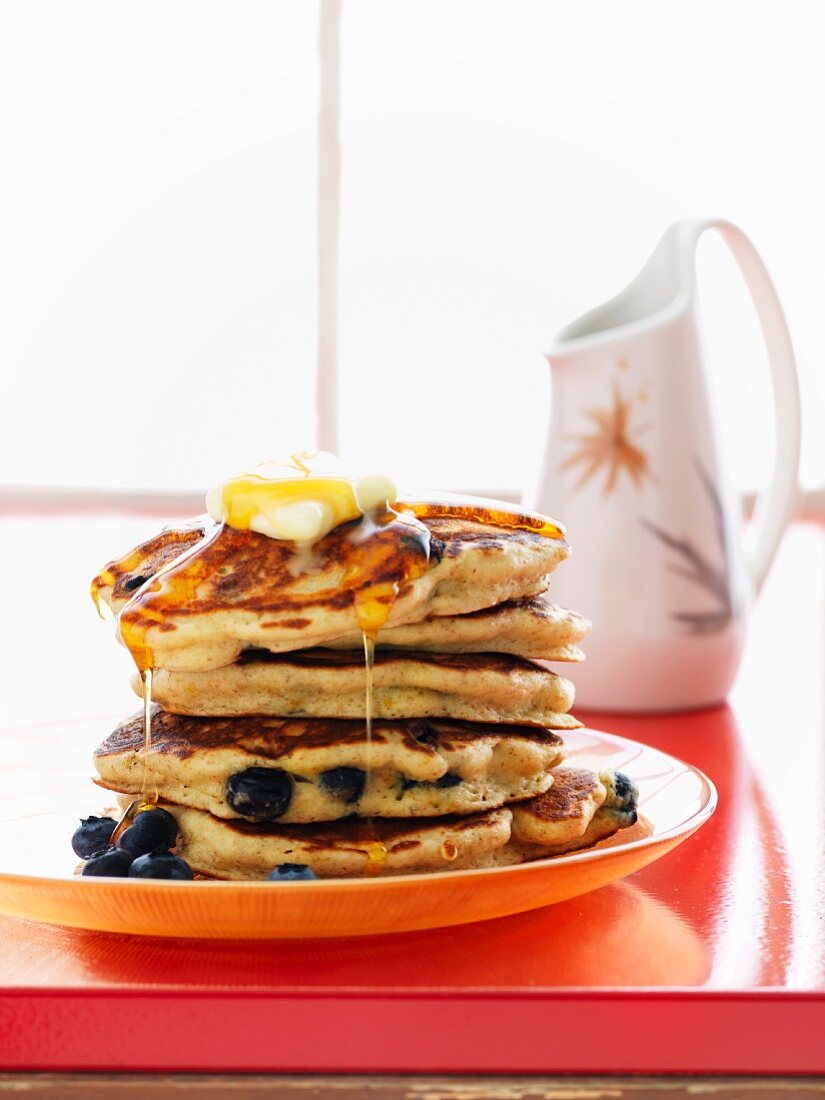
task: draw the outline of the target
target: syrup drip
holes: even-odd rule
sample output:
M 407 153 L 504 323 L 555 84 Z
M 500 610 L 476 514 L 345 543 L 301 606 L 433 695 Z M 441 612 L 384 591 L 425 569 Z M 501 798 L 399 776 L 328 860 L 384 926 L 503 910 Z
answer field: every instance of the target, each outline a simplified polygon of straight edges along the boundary
M 514 510 L 502 502 L 499 506 L 493 501 L 468 497 L 443 497 L 438 500 L 423 499 L 412 502 L 403 501 L 403 508 L 418 519 L 437 518 L 462 518 L 493 526 L 536 533 L 548 538 L 564 540 L 567 534 L 564 526 L 556 520 L 538 513 Z
M 153 669 L 148 668 L 142 674 L 144 729 L 144 742 L 143 753 L 144 763 L 141 790 L 141 800 L 146 803 L 158 804 L 158 791 L 156 782 L 153 778 L 151 786 L 151 794 L 148 793 L 149 787 L 150 765 L 152 750 L 151 726 L 152 686 Z
M 368 844 L 365 849 L 367 854 L 368 860 L 364 873 L 364 877 L 376 877 L 381 875 L 386 864 L 388 851 L 386 847 L 383 843 L 375 841 Z
M 429 561 L 429 530 L 413 516 L 400 514 L 388 507 L 381 515 L 367 514 L 351 537 L 360 547 L 342 581 L 342 587 L 354 590 L 353 605 L 362 635 L 365 664 L 365 716 L 366 738 L 365 767 L 365 793 L 369 788 L 372 772 L 372 743 L 374 707 L 374 670 L 375 646 L 379 631 L 385 625 L 403 585 L 424 573 Z M 366 844 L 367 863 L 364 872 L 366 878 L 381 875 L 387 859 L 387 847 L 376 838 Z M 399 555 L 395 539 L 386 535 L 402 535 L 411 549 Z M 376 836 L 374 820 L 367 818 L 367 833 Z
M 373 698 L 373 685 L 375 644 L 376 634 L 372 634 L 362 630 L 365 661 L 365 722 L 366 732 L 365 785 L 364 789 L 366 794 L 370 783 L 372 768 L 372 744 Z
M 114 844 L 140 811 L 155 809 L 159 800 L 156 782 L 152 782 L 150 791 L 149 777 L 150 773 L 150 761 L 152 749 L 151 732 L 152 682 L 152 668 L 142 671 L 141 678 L 143 691 L 144 745 L 140 755 L 143 760 L 143 770 L 140 795 L 129 803 L 120 818 L 110 840 L 110 844 Z
M 171 561 L 156 573 L 151 583 L 143 586 L 121 610 L 117 619 L 118 638 L 129 649 L 141 676 L 143 702 L 144 744 L 140 754 L 143 766 L 140 795 L 130 802 L 120 819 L 112 835 L 111 844 L 115 842 L 139 812 L 155 808 L 160 800 L 156 780 L 150 780 L 152 748 L 151 727 L 152 687 L 154 655 L 146 639 L 148 628 L 164 621 L 163 607 L 147 607 L 145 602 L 159 593 L 166 597 L 170 604 L 186 604 L 179 591 L 171 597 L 173 586 L 170 580 L 182 564 L 188 561 L 204 544 L 208 544 L 221 529 L 218 525 L 211 534 Z M 99 610 L 99 580 L 114 582 L 115 574 L 107 571 L 92 584 L 92 595 Z M 201 579 L 197 573 L 195 580 L 189 582 L 190 596 L 194 594 L 194 585 Z M 131 572 L 138 563 L 129 562 Z
M 377 630 L 370 632 L 362 629 L 365 661 L 365 717 L 366 739 L 364 793 L 368 791 L 372 775 L 372 735 L 374 700 L 373 684 L 375 645 Z M 381 875 L 387 859 L 387 847 L 377 839 L 373 839 L 366 845 L 367 863 L 364 870 L 364 877 L 375 877 Z M 367 833 L 376 837 L 374 818 L 370 817 L 367 820 Z
M 373 600 L 358 592 L 355 596 L 355 610 L 362 632 L 365 666 L 365 714 L 366 748 L 364 764 L 364 795 L 368 795 L 372 777 L 372 733 L 374 698 L 373 688 L 375 645 L 379 627 L 373 625 L 383 617 L 385 622 L 391 604 L 376 605 Z M 386 848 L 378 841 L 368 843 L 366 850 L 368 861 L 364 871 L 365 878 L 380 875 L 386 858 Z M 373 817 L 368 817 L 367 828 L 370 834 L 375 835 L 375 827 Z
M 117 620 L 118 637 L 129 650 L 141 675 L 154 667 L 154 654 L 147 640 L 148 631 L 154 627 L 164 628 L 167 613 L 195 603 L 199 586 L 208 578 L 211 567 L 204 558 L 203 552 L 218 536 L 223 528 L 221 523 L 205 531 L 202 538 L 185 549 L 156 572 L 151 581 L 143 585 L 120 610 Z M 133 571 L 125 565 L 129 560 L 124 558 L 123 571 Z M 134 568 L 138 568 L 139 562 L 135 562 Z

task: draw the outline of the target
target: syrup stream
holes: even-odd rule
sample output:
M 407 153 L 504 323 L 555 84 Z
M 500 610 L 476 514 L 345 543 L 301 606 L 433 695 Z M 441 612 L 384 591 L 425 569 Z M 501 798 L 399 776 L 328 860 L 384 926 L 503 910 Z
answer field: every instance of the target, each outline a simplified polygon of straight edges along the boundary
M 373 693 L 373 682 L 375 647 L 375 635 L 362 631 L 365 660 L 366 693 L 365 700 L 365 719 L 367 743 L 367 775 L 364 786 L 368 785 L 371 771 L 372 727 Z
M 367 793 L 372 775 L 372 729 L 374 700 L 373 687 L 375 644 L 378 631 L 370 632 L 362 628 L 365 662 L 365 678 L 366 682 L 365 705 L 366 746 L 365 763 L 365 777 L 364 792 Z M 381 874 L 387 858 L 387 849 L 385 845 L 376 840 L 368 844 L 366 849 L 368 860 L 364 873 L 366 877 L 373 877 Z M 368 817 L 368 828 L 374 835 L 374 823 L 372 817 Z
M 152 793 L 148 794 L 150 767 L 150 759 L 152 750 L 151 735 L 152 679 L 153 670 L 149 668 L 140 673 L 143 691 L 144 745 L 140 755 L 143 763 L 141 788 L 139 796 L 131 801 L 123 812 L 111 836 L 110 844 L 114 845 L 119 837 L 129 826 L 136 815 L 143 810 L 152 809 L 157 805 L 159 798 L 156 782 L 152 782 Z
M 366 739 L 364 792 L 368 791 L 372 773 L 374 697 L 374 668 L 376 638 L 387 620 L 403 583 L 423 572 L 429 559 L 429 532 L 415 517 L 400 514 L 388 505 L 384 512 L 365 513 L 362 522 L 353 533 L 353 541 L 360 545 L 361 550 L 343 578 L 342 587 L 354 589 L 353 604 L 363 641 L 365 668 L 365 723 Z M 412 557 L 405 559 L 403 570 L 392 576 L 392 558 L 387 556 L 387 547 L 380 537 L 380 532 L 388 526 L 400 524 L 408 530 L 412 538 L 417 540 L 423 552 L 420 561 Z M 387 848 L 378 838 L 373 817 L 367 817 L 367 834 L 372 838 L 364 845 L 367 861 L 364 871 L 365 878 L 380 875 L 386 864 Z
M 146 803 L 156 804 L 158 800 L 158 791 L 156 781 L 152 782 L 152 795 L 147 795 L 147 789 L 149 785 L 150 763 L 152 750 L 151 729 L 152 686 L 153 668 L 148 668 L 142 674 L 144 727 L 144 744 L 143 751 L 144 763 L 141 790 L 141 800 Z
M 157 806 L 159 795 L 156 779 L 150 784 L 150 763 L 152 752 L 151 719 L 154 655 L 146 637 L 149 627 L 163 622 L 165 609 L 178 603 L 183 604 L 193 595 L 201 578 L 201 572 L 196 572 L 196 579 L 188 578 L 182 592 L 175 589 L 175 576 L 198 558 L 198 554 L 219 535 L 223 525 L 216 524 L 212 530 L 203 530 L 202 537 L 160 568 L 151 581 L 138 590 L 120 610 L 117 617 L 117 629 L 119 638 L 131 653 L 140 673 L 142 687 L 144 726 L 144 745 L 139 754 L 143 766 L 140 793 L 125 809 L 112 835 L 110 843 L 114 844 L 129 825 L 137 813 Z M 92 583 L 92 595 L 98 605 L 101 583 L 115 583 L 116 575 L 108 568 Z M 131 573 L 138 563 L 127 558 L 117 564 L 122 571 Z

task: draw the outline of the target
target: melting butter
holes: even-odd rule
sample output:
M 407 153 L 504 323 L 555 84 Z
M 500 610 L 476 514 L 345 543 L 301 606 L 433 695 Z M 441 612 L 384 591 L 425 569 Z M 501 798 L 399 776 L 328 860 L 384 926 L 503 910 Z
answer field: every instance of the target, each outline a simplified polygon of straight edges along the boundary
M 336 457 L 326 452 L 296 452 L 285 462 L 265 463 L 237 476 L 229 478 L 207 494 L 207 510 L 213 519 L 240 530 L 251 530 L 271 538 L 307 544 L 315 542 L 334 528 L 385 506 L 396 497 L 396 487 L 388 477 L 378 476 L 355 477 L 348 473 Z

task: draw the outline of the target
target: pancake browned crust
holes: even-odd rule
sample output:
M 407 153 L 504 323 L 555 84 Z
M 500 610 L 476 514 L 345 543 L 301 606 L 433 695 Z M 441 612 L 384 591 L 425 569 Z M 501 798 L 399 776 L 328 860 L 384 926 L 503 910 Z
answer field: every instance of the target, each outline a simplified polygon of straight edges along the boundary
M 162 802 L 179 822 L 178 852 L 200 873 L 223 879 L 263 879 L 280 862 L 306 864 L 320 877 L 360 877 L 366 874 L 392 874 L 481 869 L 522 863 L 583 850 L 636 822 L 638 791 L 627 775 L 605 771 L 598 774 L 580 769 L 555 769 L 553 787 L 555 798 L 544 795 L 482 814 L 410 820 L 378 819 L 371 823 L 357 818 L 317 825 L 258 824 L 220 819 L 204 811 Z M 131 794 L 119 796 L 124 805 L 131 801 Z M 519 827 L 514 824 L 517 813 L 522 819 Z
M 334 719 L 202 718 L 173 715 L 153 707 L 152 751 L 148 761 L 143 752 L 144 736 L 142 713 L 119 725 L 94 754 L 101 785 L 117 792 L 140 793 L 147 763 L 149 781 L 163 800 L 209 811 L 219 817 L 299 823 L 334 820 L 353 815 L 407 818 L 483 811 L 545 791 L 552 781 L 550 770 L 565 757 L 561 739 L 550 731 L 518 726 L 496 726 L 441 720 L 411 719 L 375 722 L 369 745 L 364 722 Z M 253 768 L 272 776 L 278 800 L 261 809 L 227 794 L 227 783 Z
M 584 656 L 577 646 L 589 633 L 591 624 L 583 616 L 553 604 L 545 593 L 538 596 L 513 601 L 457 616 L 431 617 L 421 622 L 381 630 L 376 641 L 378 648 L 399 647 L 446 653 L 502 653 L 551 661 L 580 661 Z M 361 643 L 360 635 L 352 633 L 326 643 L 331 649 L 357 649 Z
M 594 772 L 584 769 L 559 768 L 554 771 L 554 782 L 547 792 L 513 807 L 512 843 L 519 847 L 526 859 L 539 854 L 561 854 L 590 846 L 620 830 L 636 823 L 637 817 L 638 791 L 632 781 L 623 773 L 611 771 Z
M 581 724 L 567 713 L 574 700 L 573 684 L 546 668 L 520 658 L 498 654 L 463 655 L 387 650 L 375 654 L 372 698 L 375 717 L 391 719 L 405 717 L 451 717 L 469 721 L 526 724 L 552 728 L 576 728 Z M 319 649 L 277 655 L 257 650 L 233 666 L 201 672 L 178 672 L 155 668 L 153 696 L 165 709 L 176 713 L 209 716 L 263 714 L 280 716 L 361 718 L 365 716 L 366 672 L 362 654 Z M 141 693 L 140 678 L 132 680 L 137 695 Z
M 359 630 L 352 574 L 364 566 L 362 521 L 341 525 L 315 544 L 307 561 L 296 558 L 293 544 L 205 521 L 163 532 L 105 567 L 92 583 L 92 593 L 122 615 L 120 628 L 134 655 L 139 640 L 146 645 L 143 663 L 173 669 L 180 658 L 188 668 L 205 669 L 228 665 L 250 644 L 279 651 L 316 646 Z M 405 513 L 385 527 L 369 528 L 369 582 L 385 588 L 377 598 L 388 605 L 387 629 L 436 616 L 455 616 L 538 594 L 546 588 L 550 572 L 570 554 L 565 540 L 496 520 L 497 513 L 476 509 L 474 518 L 464 507 L 441 505 L 438 514 L 417 519 Z M 397 582 L 397 595 L 388 591 Z
M 177 819 L 180 832 L 177 851 L 199 872 L 226 879 L 262 879 L 280 862 L 307 864 L 320 877 L 359 877 L 369 873 L 391 874 L 479 869 L 517 864 L 562 855 L 588 848 L 636 822 L 638 793 L 633 782 L 621 773 L 558 768 L 549 794 L 483 814 L 404 821 L 380 819 L 371 823 L 356 818 L 324 825 L 255 824 L 222 820 L 201 810 L 163 804 Z M 526 837 L 542 837 L 541 845 Z M 514 821 L 517 814 L 523 820 L 518 828 Z
M 362 877 L 371 872 L 386 875 L 461 869 L 475 864 L 505 844 L 510 836 L 511 811 L 504 807 L 485 814 L 406 821 L 378 820 L 372 823 L 351 819 L 324 826 L 251 825 L 244 822 L 222 820 L 202 811 L 169 804 L 164 806 L 177 818 L 180 834 L 177 852 L 198 872 L 222 879 L 263 879 L 278 864 L 293 863 L 308 865 L 318 877 Z

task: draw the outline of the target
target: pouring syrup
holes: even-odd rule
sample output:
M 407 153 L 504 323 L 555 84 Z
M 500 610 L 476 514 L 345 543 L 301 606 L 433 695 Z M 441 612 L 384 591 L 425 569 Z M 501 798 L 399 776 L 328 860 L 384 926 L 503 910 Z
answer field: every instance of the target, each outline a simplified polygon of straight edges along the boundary
M 147 639 L 148 629 L 164 622 L 164 610 L 185 605 L 187 596 L 191 599 L 194 595 L 198 579 L 189 578 L 182 592 L 180 579 L 176 585 L 171 578 L 184 576 L 181 566 L 192 558 L 218 534 L 218 528 L 173 559 L 153 575 L 151 582 L 143 585 L 120 611 L 117 618 L 117 633 L 120 641 L 128 648 L 141 677 L 144 732 L 143 747 L 139 754 L 142 761 L 142 776 L 139 796 L 131 801 L 123 812 L 112 835 L 111 841 L 113 845 L 139 812 L 156 808 L 160 798 L 155 778 L 151 778 L 152 742 L 152 686 L 154 666 L 154 655 Z M 92 584 L 92 597 L 100 614 L 100 590 L 103 584 L 115 584 L 117 577 L 111 569 L 106 569 Z M 131 572 L 140 564 L 136 551 L 119 564 L 121 570 Z M 153 607 L 147 606 L 151 594 Z
M 151 730 L 152 686 L 152 668 L 147 668 L 141 674 L 143 702 L 144 736 L 144 745 L 140 755 L 143 761 L 141 788 L 138 798 L 132 800 L 124 810 L 111 836 L 110 843 L 114 845 L 119 837 L 131 823 L 138 813 L 156 808 L 159 801 L 158 787 L 155 780 L 150 781 L 152 747 Z
M 342 581 L 342 588 L 353 590 L 353 605 L 362 637 L 365 666 L 365 720 L 366 742 L 364 791 L 368 791 L 372 773 L 372 759 L 374 700 L 374 669 L 376 641 L 380 630 L 385 624 L 402 587 L 426 571 L 430 554 L 430 538 L 428 528 L 414 516 L 393 510 L 388 504 L 380 513 L 367 513 L 351 537 L 360 547 Z M 387 860 L 387 847 L 375 838 L 366 845 L 367 861 L 364 872 L 366 878 L 381 875 Z M 408 547 L 409 553 L 398 555 L 396 539 Z M 374 821 L 368 818 L 368 832 L 375 834 Z

